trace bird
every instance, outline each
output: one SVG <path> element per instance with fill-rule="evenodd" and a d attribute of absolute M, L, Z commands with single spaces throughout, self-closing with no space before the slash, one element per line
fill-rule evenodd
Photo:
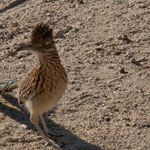
<path fill-rule="evenodd" d="M 50 27 L 48 23 L 40 22 L 35 25 L 32 31 L 31 36 L 29 41 L 19 44 L 19 48 L 15 48 L 17 52 L 25 50 L 27 51 L 31 51 L 37 55 L 38 59 L 38 61 L 28 73 L 19 80 L 11 80 L 0 82 L 0 91 L 2 94 L 7 93 L 14 93 L 13 95 L 18 98 L 18 102 L 20 106 L 25 106 L 28 111 L 30 115 L 30 120 L 31 122 L 35 127 L 43 138 L 49 143 L 51 143 L 47 135 L 49 132 L 48 128 L 44 120 L 43 115 L 46 112 L 56 106 L 59 101 L 64 93 L 66 89 L 68 80 L 68 77 L 66 71 L 61 62 L 60 57 L 58 53 L 54 39 L 53 33 L 53 29 Z M 43 126 L 44 132 L 41 128 L 38 123 L 39 119 L 41 120 Z"/>

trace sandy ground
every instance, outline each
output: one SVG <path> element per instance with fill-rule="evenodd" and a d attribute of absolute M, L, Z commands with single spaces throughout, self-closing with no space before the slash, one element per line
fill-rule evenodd
<path fill-rule="evenodd" d="M 30 52 L 21 52 L 17 53 L 16 49 L 20 43 L 29 40 L 33 26 L 40 21 L 48 22 L 54 29 L 55 40 L 60 57 L 69 77 L 68 87 L 64 95 L 57 108 L 47 113 L 45 118 L 50 130 L 57 134 L 49 138 L 54 141 L 64 150 L 150 150 L 150 54 L 150 1 L 146 0 L 82 0 L 1 0 L 0 5 L 0 80 L 19 79 L 27 73 L 37 61 L 36 56 Z M 29 115 L 23 108 L 18 106 L 17 100 L 5 94 L 0 100 L 0 149 L 5 150 L 39 150 L 56 150 L 52 146 L 44 147 L 45 141 L 39 135 L 29 120 Z"/>

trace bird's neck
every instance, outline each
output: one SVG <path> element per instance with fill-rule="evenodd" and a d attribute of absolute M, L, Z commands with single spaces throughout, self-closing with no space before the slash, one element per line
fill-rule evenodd
<path fill-rule="evenodd" d="M 39 53 L 38 57 L 39 59 L 38 70 L 41 72 L 42 70 L 42 73 L 39 74 L 43 74 L 43 72 L 46 74 L 47 74 L 51 77 L 53 76 L 58 77 L 64 80 L 65 81 L 67 81 L 67 75 L 65 70 L 61 63 L 58 53 L 56 49 L 54 49 L 52 50 L 47 53 L 40 55 Z"/>
<path fill-rule="evenodd" d="M 48 67 L 51 66 L 52 68 L 52 66 L 57 64 L 61 64 L 59 56 L 57 51 L 56 48 L 52 48 L 50 51 L 43 54 L 38 54 L 39 62 L 40 65 Z"/>

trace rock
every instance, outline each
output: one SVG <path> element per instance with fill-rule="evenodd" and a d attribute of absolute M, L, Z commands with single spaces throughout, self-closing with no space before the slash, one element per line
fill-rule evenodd
<path fill-rule="evenodd" d="M 63 31 L 64 34 L 68 33 L 69 31 L 73 29 L 73 27 L 71 26 L 67 26 Z"/>
<path fill-rule="evenodd" d="M 127 73 L 124 68 L 121 67 L 118 69 L 120 73 L 125 74 Z"/>
<path fill-rule="evenodd" d="M 80 4 L 84 4 L 84 1 L 82 0 L 78 0 L 76 1 Z"/>
<path fill-rule="evenodd" d="M 135 58 L 131 58 L 130 61 L 131 63 L 135 63 L 136 62 Z"/>
<path fill-rule="evenodd" d="M 130 44 L 132 42 L 129 38 L 127 34 L 126 34 L 119 36 L 118 39 L 124 41 L 126 41 L 127 44 Z"/>
<path fill-rule="evenodd" d="M 24 124 L 23 124 L 20 126 L 24 129 L 27 129 L 27 126 Z"/>
<path fill-rule="evenodd" d="M 56 39 L 61 38 L 65 39 L 64 32 L 62 31 L 58 31 L 55 36 Z"/>
<path fill-rule="evenodd" d="M 9 33 L 11 34 L 8 35 L 8 39 L 14 39 L 12 38 L 16 35 L 15 34 L 13 31 Z"/>
<path fill-rule="evenodd" d="M 130 62 L 138 66 L 140 66 L 141 65 L 139 61 L 137 61 L 134 57 L 130 59 Z"/>
<path fill-rule="evenodd" d="M 124 73 L 125 71 L 125 69 L 124 68 L 120 68 L 120 73 Z"/>
<path fill-rule="evenodd" d="M 0 25 L 0 29 L 4 29 L 4 27 L 1 23 Z"/>
<path fill-rule="evenodd" d="M 12 22 L 11 25 L 11 27 L 17 27 L 18 25 L 18 23 L 16 22 Z"/>
<path fill-rule="evenodd" d="M 80 30 L 78 28 L 74 28 L 74 32 L 78 32 Z"/>
<path fill-rule="evenodd" d="M 95 43 L 96 46 L 101 46 L 99 45 L 105 44 L 101 41 Z"/>
<path fill-rule="evenodd" d="M 97 77 L 96 76 L 95 81 L 99 81 L 100 79 L 101 78 Z"/>
<path fill-rule="evenodd" d="M 98 47 L 97 46 L 96 51 L 102 51 L 104 49 L 100 47 Z"/>
<path fill-rule="evenodd" d="M 115 68 L 115 64 L 111 64 L 111 65 L 107 67 L 110 69 L 114 69 Z"/>
<path fill-rule="evenodd" d="M 104 118 L 106 119 L 105 120 L 108 122 L 112 121 L 110 120 L 112 119 L 108 116 Z"/>

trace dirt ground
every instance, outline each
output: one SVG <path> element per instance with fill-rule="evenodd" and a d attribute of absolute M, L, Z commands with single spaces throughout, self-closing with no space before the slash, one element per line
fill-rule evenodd
<path fill-rule="evenodd" d="M 27 73 L 37 61 L 36 56 L 30 52 L 21 52 L 17 53 L 16 49 L 20 43 L 29 40 L 33 26 L 37 23 L 42 21 L 47 22 L 53 27 L 54 31 L 56 45 L 62 62 L 67 72 L 69 79 L 67 90 L 57 107 L 45 115 L 46 121 L 50 130 L 57 134 L 49 138 L 54 141 L 64 150 L 150 150 L 150 0 L 61 0 L 0 0 L 0 81 L 11 79 L 19 79 Z M 53 146 L 44 147 L 45 139 L 41 138 L 29 120 L 29 115 L 26 110 L 18 105 L 17 100 L 7 95 L 0 96 L 0 150 L 55 150 Z"/>

